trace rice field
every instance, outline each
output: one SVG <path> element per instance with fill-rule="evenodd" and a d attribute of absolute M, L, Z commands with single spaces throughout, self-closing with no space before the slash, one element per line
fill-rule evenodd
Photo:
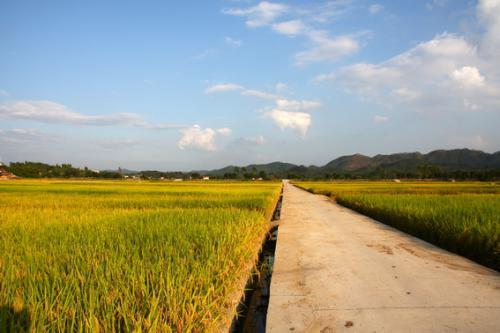
<path fill-rule="evenodd" d="M 466 182 L 405 182 L 399 183 L 387 182 L 345 181 L 343 182 L 294 182 L 294 184 L 311 192 L 328 195 L 336 200 L 340 204 L 350 208 L 451 251 L 462 255 L 500 271 L 500 185 L 496 183 Z"/>
<path fill-rule="evenodd" d="M 246 281 L 254 265 L 281 187 L 279 182 L 178 182 L 71 181 L 23 180 L 0 183 L 0 331 L 59 332 L 65 331 L 84 332 L 110 332 L 114 331 L 139 332 L 199 332 L 216 331 L 229 326 Z"/>

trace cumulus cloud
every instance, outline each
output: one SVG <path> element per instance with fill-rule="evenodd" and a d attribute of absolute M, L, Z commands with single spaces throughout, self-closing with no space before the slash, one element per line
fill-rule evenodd
<path fill-rule="evenodd" d="M 456 34 L 443 33 L 428 41 L 422 42 L 410 49 L 387 60 L 377 64 L 369 63 L 358 63 L 344 67 L 334 73 L 320 74 L 312 82 L 319 82 L 331 80 L 348 92 L 357 94 L 366 100 L 371 100 L 383 105 L 394 106 L 401 104 L 419 111 L 432 110 L 436 111 L 453 110 L 497 110 L 500 106 L 500 62 L 497 57 L 491 55 L 492 50 L 483 48 L 484 37 L 480 44 L 475 44 Z M 484 20 L 486 28 L 485 36 L 496 35 L 490 30 L 496 28 L 500 19 L 493 18 L 490 14 L 481 14 L 489 18 Z M 490 1 L 484 0 L 479 3 L 480 8 L 489 7 L 493 11 L 497 11 L 497 17 L 500 17 L 500 5 L 486 6 Z M 500 38 L 500 28 L 497 36 Z"/>
<path fill-rule="evenodd" d="M 274 3 L 263 1 L 258 4 L 252 7 L 247 8 L 243 9 L 239 8 L 224 9 L 222 13 L 235 16 L 241 16 L 246 17 L 246 26 L 253 28 L 268 25 L 287 12 L 289 6 L 282 4 L 278 3 Z"/>
<path fill-rule="evenodd" d="M 485 78 L 480 74 L 479 70 L 475 67 L 467 66 L 462 67 L 462 68 L 454 70 L 451 74 L 451 78 L 464 88 L 476 88 L 484 86 Z"/>
<path fill-rule="evenodd" d="M 181 129 L 182 136 L 178 142 L 179 149 L 184 150 L 188 150 L 215 151 L 218 149 L 215 140 L 217 135 L 226 136 L 231 135 L 232 131 L 231 129 L 226 127 L 222 128 L 215 129 L 209 128 L 203 128 L 196 124 L 192 126 L 187 128 Z"/>
<path fill-rule="evenodd" d="M 303 112 L 297 112 L 285 111 L 277 109 L 274 109 L 266 113 L 266 116 L 273 120 L 276 125 L 281 129 L 285 129 L 288 128 L 296 130 L 300 135 L 303 139 L 306 135 L 309 127 L 311 123 L 311 118 L 310 114 Z"/>
<path fill-rule="evenodd" d="M 191 149 L 207 151 L 216 151 L 215 139 L 216 131 L 211 128 L 202 128 L 198 125 L 192 125 L 194 126 L 181 130 L 182 136 L 178 143 L 178 147 L 182 150 Z"/>
<path fill-rule="evenodd" d="M 254 97 L 264 99 L 274 100 L 275 105 L 267 107 L 261 111 L 266 118 L 270 119 L 281 129 L 293 129 L 297 131 L 303 139 L 306 135 L 311 122 L 311 116 L 308 112 L 314 109 L 321 107 L 322 104 L 318 101 L 308 100 L 293 100 L 287 99 L 277 94 L 264 92 L 247 88 L 241 85 L 232 83 L 213 85 L 205 90 L 206 92 L 215 93 L 238 90 L 241 95 Z M 287 88 L 286 84 L 280 83 L 276 86 L 276 90 L 283 90 Z"/>
<path fill-rule="evenodd" d="M 275 101 L 276 103 L 274 107 L 264 113 L 265 117 L 270 119 L 281 129 L 292 129 L 297 131 L 302 139 L 305 137 L 311 123 L 311 116 L 308 112 L 321 106 L 321 103 L 317 101 L 301 100 L 289 100 L 284 98 L 280 98 Z"/>

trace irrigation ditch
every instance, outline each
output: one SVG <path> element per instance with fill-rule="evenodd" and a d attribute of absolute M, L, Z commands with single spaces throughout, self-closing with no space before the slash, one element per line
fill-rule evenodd
<path fill-rule="evenodd" d="M 270 221 L 269 230 L 263 242 L 256 265 L 247 282 L 244 293 L 237 307 L 237 314 L 234 318 L 231 326 L 229 330 L 230 333 L 264 333 L 266 326 L 266 319 L 270 296 L 270 287 L 273 268 L 280 216 L 283 198 L 283 186 L 280 195 Z"/>

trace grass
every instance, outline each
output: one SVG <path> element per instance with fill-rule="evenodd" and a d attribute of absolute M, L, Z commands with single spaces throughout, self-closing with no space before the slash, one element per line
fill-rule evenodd
<path fill-rule="evenodd" d="M 140 332 L 202 332 L 218 330 L 228 326 L 235 312 L 234 302 L 238 300 L 255 261 L 280 189 L 280 183 L 220 182 L 161 183 L 157 182 L 78 181 L 41 181 L 0 182 L 0 331 L 66 331 L 89 332 L 133 331 Z"/>
<path fill-rule="evenodd" d="M 401 183 L 381 182 L 359 182 L 296 182 L 295 184 L 311 192 L 330 196 L 343 205 L 451 251 L 462 255 L 500 271 L 500 186 L 496 183 L 465 182 L 455 183 L 433 182 L 405 182 Z"/>

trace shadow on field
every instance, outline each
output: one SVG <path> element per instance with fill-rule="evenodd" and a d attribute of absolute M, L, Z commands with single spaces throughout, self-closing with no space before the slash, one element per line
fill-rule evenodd
<path fill-rule="evenodd" d="M 29 313 L 26 308 L 19 311 L 15 311 L 12 307 L 3 305 L 4 306 L 0 306 L 0 332 L 28 332 L 31 325 Z"/>

